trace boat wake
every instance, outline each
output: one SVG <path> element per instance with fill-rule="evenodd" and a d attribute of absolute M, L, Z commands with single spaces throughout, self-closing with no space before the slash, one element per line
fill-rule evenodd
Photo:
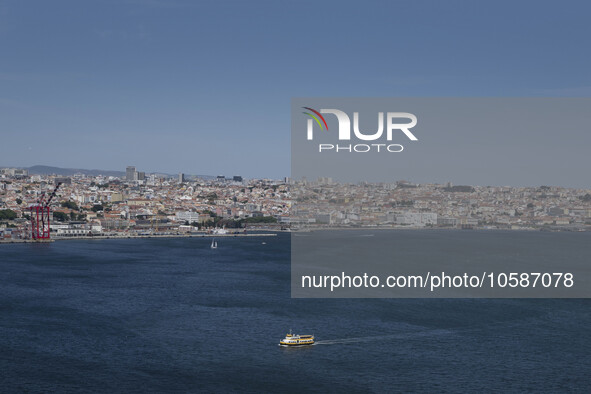
<path fill-rule="evenodd" d="M 332 339 L 316 341 L 313 345 L 327 345 L 350 344 L 356 343 L 371 342 L 383 340 L 394 340 L 392 339 L 404 340 L 425 336 L 435 336 L 451 332 L 448 330 L 436 329 L 438 330 L 431 330 L 419 332 L 394 334 L 377 336 L 356 337 L 348 338 Z"/>
<path fill-rule="evenodd" d="M 395 337 L 392 335 L 387 335 L 385 336 L 379 336 L 357 337 L 348 338 L 334 339 L 316 341 L 313 345 L 328 345 L 345 344 L 354 343 L 369 342 L 387 339 L 392 339 Z"/>

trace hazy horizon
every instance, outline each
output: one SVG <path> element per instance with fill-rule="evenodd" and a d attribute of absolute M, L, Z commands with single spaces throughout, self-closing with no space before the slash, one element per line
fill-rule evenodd
<path fill-rule="evenodd" d="M 409 178 L 402 179 L 393 179 L 387 182 L 368 182 L 371 183 L 387 183 L 408 182 L 412 184 L 435 184 L 445 186 L 448 182 L 455 186 L 491 187 L 534 188 L 538 188 L 542 186 L 581 190 L 591 190 L 591 187 L 583 187 L 569 186 L 554 184 L 514 184 L 500 184 L 460 183 L 450 180 L 439 182 L 419 182 Z M 137 167 L 136 169 L 147 174 L 161 174 L 173 177 L 181 172 L 186 175 L 193 176 L 209 176 L 214 177 L 219 175 L 223 175 L 227 177 L 234 176 L 242 176 L 242 174 L 204 174 L 192 173 L 180 171 L 171 173 L 160 171 L 144 171 Z M 75 170 L 100 171 L 119 172 L 124 173 L 125 169 L 90 168 L 72 167 L 55 167 L 60 169 Z M 25 169 L 37 166 L 52 167 L 56 166 L 48 166 L 41 164 L 26 166 L 12 166 L 0 165 L 0 168 L 21 168 Z M 243 176 L 243 179 L 264 179 L 283 180 L 285 177 L 290 178 L 287 174 L 286 176 L 276 178 L 268 177 L 251 177 Z M 356 183 L 354 182 L 339 182 L 335 180 L 335 182 L 344 184 L 349 183 Z M 306 179 L 315 183 L 318 179 Z M 302 179 L 293 179 L 298 181 Z"/>

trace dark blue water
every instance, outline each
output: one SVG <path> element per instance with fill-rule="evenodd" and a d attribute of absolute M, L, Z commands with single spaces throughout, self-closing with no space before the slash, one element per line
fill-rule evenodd
<path fill-rule="evenodd" d="M 589 392 L 591 388 L 591 302 L 587 300 L 500 300 L 290 299 L 289 234 L 271 238 L 220 238 L 218 250 L 210 250 L 208 239 L 179 239 L 62 241 L 47 245 L 0 245 L 0 387 L 3 392 L 268 392 L 363 392 L 470 391 Z M 318 344 L 312 347 L 291 349 L 276 346 L 288 329 L 317 335 Z"/>

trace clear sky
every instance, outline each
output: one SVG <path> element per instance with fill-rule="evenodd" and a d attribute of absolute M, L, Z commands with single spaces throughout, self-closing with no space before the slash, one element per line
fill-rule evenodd
<path fill-rule="evenodd" d="M 0 166 L 54 165 L 63 167 L 123 170 L 127 164 L 138 166 L 138 170 L 280 178 L 290 173 L 290 97 L 333 96 L 591 96 L 590 10 L 584 2 L 546 1 L 216 1 L 153 0 L 103 1 L 0 1 Z"/>

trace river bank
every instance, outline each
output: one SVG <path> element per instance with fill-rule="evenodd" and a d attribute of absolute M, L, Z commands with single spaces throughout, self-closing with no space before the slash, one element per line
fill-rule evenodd
<path fill-rule="evenodd" d="M 106 235 L 84 236 L 60 237 L 54 237 L 48 240 L 18 239 L 1 239 L 0 244 L 29 243 L 48 243 L 57 241 L 72 240 L 91 240 L 114 239 L 137 239 L 160 238 L 213 238 L 244 237 L 272 237 L 278 235 L 275 233 L 240 233 L 236 234 L 161 234 L 139 235 Z"/>

